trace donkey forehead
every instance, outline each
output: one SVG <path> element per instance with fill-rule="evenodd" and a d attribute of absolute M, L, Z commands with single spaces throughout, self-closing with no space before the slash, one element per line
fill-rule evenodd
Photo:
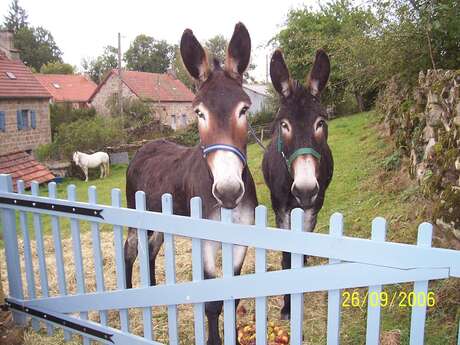
<path fill-rule="evenodd" d="M 316 98 L 308 93 L 305 94 L 294 96 L 291 98 L 282 102 L 280 109 L 280 118 L 288 118 L 289 120 L 299 124 L 308 124 L 314 122 L 319 116 L 326 117 L 326 114 L 324 109 Z"/>
<path fill-rule="evenodd" d="M 236 80 L 228 76 L 223 71 L 219 71 L 213 73 L 203 85 L 198 92 L 193 103 L 194 107 L 202 102 L 210 112 L 216 115 L 225 116 L 232 112 L 237 105 L 241 102 L 245 103 L 249 105 L 251 104 L 250 98 L 244 91 L 241 84 Z"/>

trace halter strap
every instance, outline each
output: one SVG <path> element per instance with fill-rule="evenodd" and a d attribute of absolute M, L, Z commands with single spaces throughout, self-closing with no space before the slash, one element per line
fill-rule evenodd
<path fill-rule="evenodd" d="M 214 151 L 220 150 L 227 151 L 231 152 L 237 155 L 239 159 L 243 162 L 243 166 L 247 164 L 247 160 L 245 155 L 235 146 L 227 144 L 213 144 L 206 146 L 202 146 L 203 157 L 205 157 L 210 153 Z"/>

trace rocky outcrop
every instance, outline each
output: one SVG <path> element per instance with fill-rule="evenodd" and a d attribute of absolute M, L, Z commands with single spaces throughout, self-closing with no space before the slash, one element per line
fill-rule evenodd
<path fill-rule="evenodd" d="M 417 86 L 410 88 L 401 84 L 396 77 L 391 79 L 377 101 L 377 110 L 384 115 L 384 122 L 387 133 L 395 138 L 397 148 L 409 158 L 411 175 L 418 181 L 424 194 L 434 201 L 433 220 L 442 230 L 451 232 L 460 240 L 460 88 L 460 71 L 440 70 L 428 70 L 427 73 L 420 72 Z"/>

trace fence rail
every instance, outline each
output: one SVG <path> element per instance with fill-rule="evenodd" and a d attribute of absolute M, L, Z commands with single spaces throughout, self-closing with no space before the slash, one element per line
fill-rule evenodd
<path fill-rule="evenodd" d="M 21 307 L 13 309 L 15 322 L 24 324 L 32 313 L 32 325 L 37 331 L 44 320 L 51 335 L 56 327 L 65 328 L 65 339 L 70 339 L 71 333 L 81 334 L 86 345 L 92 340 L 110 344 L 161 344 L 155 338 L 155 325 L 152 319 L 152 308 L 167 306 L 168 336 L 169 344 L 180 344 L 178 305 L 193 305 L 195 343 L 205 345 L 204 304 L 211 301 L 224 301 L 224 344 L 235 344 L 235 299 L 255 298 L 256 345 L 267 345 L 267 297 L 291 293 L 291 344 L 301 344 L 303 333 L 303 292 L 328 291 L 327 320 L 327 344 L 340 344 L 341 290 L 356 287 L 368 287 L 368 296 L 380 294 L 383 285 L 414 281 L 414 293 L 427 295 L 428 281 L 460 276 L 460 251 L 431 248 L 432 225 L 426 223 L 420 224 L 417 245 L 386 242 L 386 220 L 377 217 L 372 224 L 372 239 L 362 239 L 343 236 L 343 216 L 337 213 L 331 217 L 329 235 L 303 232 L 303 210 L 292 210 L 290 231 L 267 227 L 267 212 L 264 206 L 257 207 L 255 225 L 231 224 L 231 210 L 222 210 L 221 221 L 202 219 L 202 207 L 200 198 L 191 199 L 191 217 L 173 215 L 171 194 L 162 196 L 162 213 L 145 211 L 145 193 L 136 193 L 136 209 L 121 208 L 121 192 L 117 189 L 112 190 L 112 202 L 111 206 L 98 204 L 95 186 L 88 189 L 88 203 L 75 201 L 75 186 L 68 186 L 68 200 L 56 199 L 55 183 L 50 183 L 48 197 L 38 196 L 38 184 L 33 184 L 32 195 L 25 195 L 22 182 L 18 182 L 18 193 L 13 193 L 11 176 L 0 174 L 0 212 L 3 224 L 9 288 L 8 303 Z M 123 232 L 125 227 L 137 228 L 140 275 L 139 288 L 126 289 L 124 271 Z M 147 232 L 151 229 L 164 232 L 165 268 L 165 284 L 150 287 L 150 281 Z M 202 240 L 222 242 L 222 278 L 203 280 Z M 190 281 L 176 283 L 175 242 L 176 236 L 192 238 L 192 273 Z M 100 235 L 101 225 L 113 227 L 113 253 L 116 269 L 116 290 L 107 290 L 102 248 Z M 44 214 L 51 217 L 52 242 L 54 247 L 58 293 L 51 296 L 48 288 L 47 263 L 43 241 L 43 218 Z M 94 292 L 85 291 L 86 258 L 82 255 L 80 221 L 89 221 L 96 288 Z M 256 247 L 255 273 L 233 276 L 232 255 L 234 245 Z M 414 305 L 411 313 L 410 344 L 423 344 L 426 306 Z M 366 344 L 378 344 L 380 335 L 380 307 L 367 304 Z M 266 250 L 292 252 L 292 269 L 266 272 Z M 64 262 L 60 223 L 65 218 L 70 219 L 73 262 Z M 131 334 L 129 309 L 142 309 L 142 337 Z M 33 262 L 28 226 L 29 212 L 32 216 L 38 259 L 39 281 L 35 281 L 34 270 L 37 263 Z M 75 267 L 76 293 L 70 293 L 64 267 L 71 264 Z M 303 255 L 329 258 L 329 264 L 303 267 Z M 119 328 L 115 329 L 109 319 L 109 311 L 116 311 L 119 317 Z M 21 228 L 23 251 L 20 257 L 16 226 Z M 97 312 L 99 322 L 88 321 L 88 312 Z M 21 272 L 21 260 L 25 265 L 25 280 Z M 39 298 L 36 290 L 39 282 L 40 288 Z"/>

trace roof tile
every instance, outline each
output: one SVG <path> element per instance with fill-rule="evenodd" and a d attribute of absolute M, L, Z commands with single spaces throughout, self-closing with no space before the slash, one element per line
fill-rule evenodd
<path fill-rule="evenodd" d="M 48 91 L 53 97 L 54 101 L 59 102 L 88 102 L 90 98 L 97 86 L 93 81 L 82 75 L 47 74 L 36 74 L 35 76 L 39 81 Z"/>

